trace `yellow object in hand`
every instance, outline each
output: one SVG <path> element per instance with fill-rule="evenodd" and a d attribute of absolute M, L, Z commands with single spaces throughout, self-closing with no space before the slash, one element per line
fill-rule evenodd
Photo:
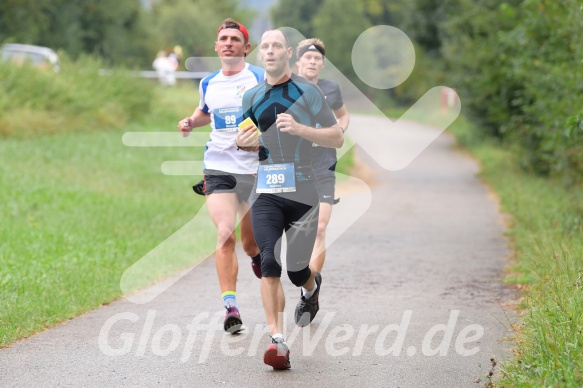
<path fill-rule="evenodd" d="M 261 131 L 257 128 L 255 124 L 250 117 L 249 117 L 244 120 L 238 125 L 240 130 L 250 125 L 253 125 L 255 128 L 257 137 L 261 136 Z"/>

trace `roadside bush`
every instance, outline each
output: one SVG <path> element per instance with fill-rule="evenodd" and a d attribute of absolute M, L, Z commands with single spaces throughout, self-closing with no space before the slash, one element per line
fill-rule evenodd
<path fill-rule="evenodd" d="M 62 70 L 58 74 L 33 68 L 0 64 L 0 136 L 29 137 L 39 135 L 84 130 L 93 130 L 107 128 L 119 128 L 149 111 L 154 93 L 154 84 L 134 76 L 123 70 L 114 70 L 110 75 L 99 75 L 100 61 L 88 56 L 82 57 L 73 62 L 61 54 Z"/>
<path fill-rule="evenodd" d="M 501 138 L 509 127 L 512 116 L 520 113 L 522 91 L 524 87 L 522 78 L 516 78 L 510 73 L 511 59 L 515 54 L 500 43 L 500 38 L 517 24 L 517 8 L 500 0 L 484 0 L 474 3 L 468 0 L 454 0 L 445 4 L 442 11 L 446 15 L 440 29 L 440 33 L 443 41 L 442 56 L 446 63 L 447 75 L 450 85 L 459 91 L 464 111 L 468 117 L 491 136 Z"/>
<path fill-rule="evenodd" d="M 453 82 L 460 90 L 464 109 L 472 119 L 490 134 L 503 140 L 504 144 L 516 146 L 518 160 L 523 167 L 538 174 L 562 178 L 569 184 L 583 179 L 581 158 L 580 115 L 576 116 L 583 104 L 583 63 L 581 59 L 583 20 L 579 1 L 526 0 L 518 1 L 484 0 L 475 3 L 467 0 L 454 0 L 444 6 L 448 15 L 440 28 L 444 40 L 443 55 L 448 64 Z"/>
<path fill-rule="evenodd" d="M 568 119 L 564 131 L 556 131 L 554 138 L 552 140 L 551 147 L 555 150 L 554 169 L 560 174 L 567 185 L 577 184 L 583 182 L 583 110 L 578 115 L 574 115 Z"/>

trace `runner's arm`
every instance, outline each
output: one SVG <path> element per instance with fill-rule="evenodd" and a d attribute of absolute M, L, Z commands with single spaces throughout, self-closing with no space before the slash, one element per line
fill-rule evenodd
<path fill-rule="evenodd" d="M 347 110 L 345 105 L 342 105 L 339 109 L 333 110 L 334 114 L 338 121 L 338 123 L 343 132 L 344 134 L 348 128 L 350 121 L 350 116 Z"/>
<path fill-rule="evenodd" d="M 180 121 L 177 126 L 183 137 L 187 137 L 193 128 L 204 126 L 210 124 L 211 120 L 210 113 L 206 113 L 198 107 L 192 115 L 181 120 Z"/>
<path fill-rule="evenodd" d="M 317 128 L 312 127 L 301 124 L 295 121 L 292 115 L 285 113 L 280 113 L 277 118 L 276 123 L 281 132 L 286 132 L 293 135 L 302 137 L 309 141 L 325 147 L 336 148 L 342 147 L 344 140 L 343 132 L 338 124 L 335 124 L 329 127 Z"/>

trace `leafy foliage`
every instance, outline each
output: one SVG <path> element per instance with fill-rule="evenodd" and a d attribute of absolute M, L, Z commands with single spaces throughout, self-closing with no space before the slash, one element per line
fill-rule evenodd
<path fill-rule="evenodd" d="M 526 168 L 540 174 L 562 176 L 568 184 L 582 179 L 583 173 L 578 155 L 582 144 L 572 129 L 565 132 L 565 123 L 579 111 L 583 103 L 583 89 L 581 53 L 583 22 L 579 0 L 567 0 L 559 2 L 547 0 L 526 0 L 522 1 L 482 0 L 478 4 L 464 0 L 450 1 L 445 10 L 447 17 L 441 27 L 443 35 L 443 57 L 452 69 L 452 79 L 455 85 L 460 88 L 464 105 L 469 113 L 491 134 L 503 139 L 507 144 L 516 144 L 521 164 Z M 572 128 L 576 118 L 572 118 L 568 128 Z"/>
<path fill-rule="evenodd" d="M 248 18 L 244 12 L 238 10 L 236 1 L 230 0 L 172 0 L 158 3 L 150 14 L 144 15 L 154 33 L 152 39 L 156 44 L 158 48 L 172 48 L 175 44 L 184 47 L 186 56 L 215 56 L 214 45 L 217 29 L 225 18 L 232 17 L 246 24 Z"/>
<path fill-rule="evenodd" d="M 323 37 L 326 47 L 326 52 L 327 56 L 337 69 L 349 78 L 355 79 L 356 77 L 352 66 L 351 57 L 349 54 L 354 43 L 361 33 L 370 27 L 370 25 L 364 16 L 363 6 L 352 0 L 324 0 L 323 5 L 313 20 L 315 36 Z"/>
<path fill-rule="evenodd" d="M 0 2 L 0 42 L 6 41 L 35 44 L 62 50 L 74 59 L 84 54 L 93 54 L 99 56 L 108 66 L 115 65 L 149 68 L 157 51 L 180 45 L 184 48 L 186 54 L 214 54 L 213 49 L 216 28 L 227 17 L 241 18 L 243 22 L 250 20 L 249 15 L 238 7 L 236 0 L 167 0 L 154 2 L 153 8 L 149 10 L 142 7 L 139 0 L 55 0 L 47 1 L 25 0 L 11 0 Z"/>
<path fill-rule="evenodd" d="M 32 0 L 14 0 L 0 3 L 0 41 L 4 40 L 41 45 L 64 50 L 74 58 L 82 54 L 97 54 L 110 64 L 122 64 L 136 65 L 141 57 L 148 55 L 147 41 L 148 33 L 140 21 L 141 9 L 139 0 L 128 0 L 124 1 L 110 0 L 95 1 L 87 0 L 58 0 L 37 2 Z"/>
<path fill-rule="evenodd" d="M 314 28 L 313 20 L 324 1 L 322 0 L 279 0 L 278 4 L 272 9 L 272 17 L 274 20 L 276 27 L 291 27 L 297 30 L 306 37 L 312 37 L 316 36 L 315 26 Z"/>

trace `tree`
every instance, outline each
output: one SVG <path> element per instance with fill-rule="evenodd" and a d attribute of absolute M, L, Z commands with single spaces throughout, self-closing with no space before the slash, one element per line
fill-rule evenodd
<path fill-rule="evenodd" d="M 325 0 L 314 19 L 314 36 L 323 40 L 326 46 L 326 56 L 334 65 L 339 70 L 347 77 L 353 81 L 357 81 L 356 75 L 353 69 L 351 58 L 352 47 L 359 36 L 371 26 L 365 15 L 361 4 L 352 0 Z"/>
<path fill-rule="evenodd" d="M 412 39 L 431 57 L 439 57 L 441 47 L 440 24 L 443 19 L 443 1 L 437 0 L 414 0 L 408 4 L 405 21 L 403 23 L 403 28 Z"/>
<path fill-rule="evenodd" d="M 214 47 L 218 28 L 226 17 L 232 17 L 244 23 L 247 15 L 245 11 L 238 9 L 236 2 L 229 0 L 172 0 L 162 2 L 156 5 L 148 17 L 153 34 L 152 41 L 155 45 L 155 50 L 168 49 L 178 45 L 183 48 L 185 57 L 194 56 L 215 56 Z"/>
<path fill-rule="evenodd" d="M 136 63 L 145 53 L 147 33 L 139 22 L 142 11 L 139 0 L 102 0 L 98 1 L 88 0 L 56 0 L 39 2 L 32 0 L 8 0 L 0 4 L 0 39 L 47 46 L 56 49 L 62 49 L 74 59 L 83 53 L 96 54 L 110 63 Z"/>
<path fill-rule="evenodd" d="M 404 13 L 408 10 L 407 5 L 411 1 L 401 0 L 357 0 L 362 6 L 364 14 L 373 25 L 390 25 L 402 29 L 404 16 L 408 16 Z"/>
<path fill-rule="evenodd" d="M 316 32 L 313 24 L 313 20 L 323 4 L 323 0 L 280 0 L 278 4 L 272 9 L 272 17 L 277 27 L 291 27 L 297 30 L 306 37 L 314 37 Z"/>
<path fill-rule="evenodd" d="M 583 105 L 583 66 L 581 59 L 583 20 L 579 0 L 566 0 L 559 2 L 551 0 L 481 0 L 477 2 L 466 0 L 450 0 L 444 8 L 445 16 L 440 29 L 442 40 L 442 55 L 460 92 L 465 110 L 478 124 L 503 142 L 516 145 L 521 164 L 529 170 L 542 174 L 561 176 L 571 182 L 583 179 L 583 158 L 581 154 L 580 117 L 577 113 Z"/>
<path fill-rule="evenodd" d="M 9 40 L 15 42 L 33 44 L 39 41 L 46 33 L 47 29 L 51 22 L 50 16 L 47 12 L 52 8 L 48 3 L 44 2 L 40 3 L 34 0 L 5 0 L 0 3 L 0 42 Z"/>

